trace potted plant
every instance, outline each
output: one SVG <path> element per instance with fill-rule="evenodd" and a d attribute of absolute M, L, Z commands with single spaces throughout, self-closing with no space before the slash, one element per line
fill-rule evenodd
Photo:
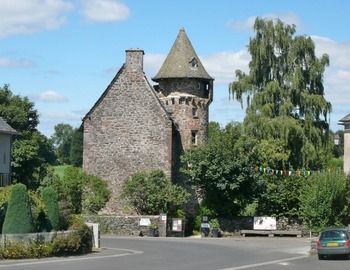
<path fill-rule="evenodd" d="M 148 236 L 149 236 L 153 237 L 158 236 L 158 228 L 156 223 L 152 222 L 148 225 Z"/>
<path fill-rule="evenodd" d="M 210 227 L 211 231 L 212 237 L 218 237 L 219 235 L 219 231 L 220 225 L 218 219 L 214 218 L 215 219 L 211 219 L 209 222 Z"/>

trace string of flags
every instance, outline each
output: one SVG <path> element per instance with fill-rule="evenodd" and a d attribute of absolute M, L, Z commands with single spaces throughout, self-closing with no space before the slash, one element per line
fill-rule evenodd
<path fill-rule="evenodd" d="M 338 173 L 342 170 L 338 168 L 332 169 L 312 170 L 288 170 L 274 169 L 269 167 L 257 166 L 256 167 L 256 171 L 259 171 L 263 173 L 274 175 L 289 176 L 293 175 L 304 176 L 308 176 L 312 175 L 316 173 L 320 174 L 333 173 Z"/>

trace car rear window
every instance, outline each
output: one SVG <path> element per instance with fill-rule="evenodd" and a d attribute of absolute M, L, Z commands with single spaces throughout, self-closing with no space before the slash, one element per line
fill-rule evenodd
<path fill-rule="evenodd" d="M 324 231 L 321 235 L 321 239 L 331 238 L 331 239 L 335 240 L 339 239 L 340 240 L 344 240 L 348 239 L 348 235 L 347 235 L 346 231 L 340 230 L 331 230 L 329 231 Z"/>

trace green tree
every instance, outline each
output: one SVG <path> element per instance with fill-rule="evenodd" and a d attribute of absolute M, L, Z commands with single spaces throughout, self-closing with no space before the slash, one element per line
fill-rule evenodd
<path fill-rule="evenodd" d="M 55 131 L 51 138 L 54 144 L 55 148 L 55 152 L 60 164 L 70 164 L 70 158 L 72 142 L 72 138 L 75 131 L 74 131 L 73 127 L 68 124 L 67 124 L 59 123 L 61 124 L 57 124 L 54 128 Z"/>
<path fill-rule="evenodd" d="M 60 218 L 58 200 L 58 196 L 56 191 L 51 187 L 47 187 L 43 189 L 41 196 L 47 210 L 47 214 L 50 226 L 50 229 L 57 231 L 60 229 Z"/>
<path fill-rule="evenodd" d="M 59 204 L 62 205 L 62 210 L 66 212 L 70 215 L 70 209 L 72 214 L 90 213 L 96 213 L 104 207 L 110 196 L 111 192 L 108 188 L 107 182 L 103 179 L 83 172 L 81 168 L 73 167 L 68 167 L 64 172 L 63 178 L 51 173 L 51 176 L 46 178 L 43 187 L 51 187 L 57 192 L 58 196 Z"/>
<path fill-rule="evenodd" d="M 71 142 L 70 157 L 70 164 L 76 167 L 80 167 L 82 166 L 83 158 L 83 132 L 79 131 L 80 130 L 75 130 L 72 136 Z"/>
<path fill-rule="evenodd" d="M 14 184 L 11 194 L 2 230 L 2 234 L 11 234 L 30 233 L 34 232 L 34 226 L 29 197 L 26 186 L 20 183 L 15 185 Z"/>
<path fill-rule="evenodd" d="M 84 187 L 82 199 L 82 205 L 83 213 L 90 214 L 96 214 L 104 207 L 106 203 L 110 198 L 111 192 L 108 188 L 107 182 L 101 178 L 93 175 L 84 174 L 86 175 L 86 183 Z"/>
<path fill-rule="evenodd" d="M 259 186 L 257 195 L 258 194 L 256 214 L 260 216 L 272 216 L 281 217 L 298 218 L 300 215 L 300 196 L 302 189 L 305 185 L 305 182 L 308 181 L 308 177 L 306 177 L 295 175 L 288 176 L 272 174 L 263 174 L 259 177 L 258 186 Z"/>
<path fill-rule="evenodd" d="M 67 201 L 71 207 L 74 214 L 82 214 L 82 203 L 83 197 L 84 187 L 86 183 L 86 175 L 81 171 L 83 170 L 73 167 L 68 167 L 65 171 L 64 175 L 61 182 L 60 190 L 58 190 L 61 200 L 63 199 Z"/>
<path fill-rule="evenodd" d="M 301 204 L 300 202 L 301 215 L 307 223 L 308 227 L 313 231 L 319 231 L 331 226 L 348 225 L 350 211 L 349 207 L 350 177 L 346 177 L 342 171 L 341 173 L 337 173 L 315 174 L 309 178 L 302 190 L 301 197 L 300 196 Z"/>
<path fill-rule="evenodd" d="M 325 54 L 318 59 L 315 54 L 315 44 L 309 36 L 295 36 L 296 29 L 294 25 L 288 25 L 279 20 L 265 20 L 258 17 L 254 24 L 255 37 L 251 38 L 247 49 L 251 55 L 248 74 L 237 69 L 236 74 L 237 81 L 232 82 L 229 87 L 229 94 L 243 104 L 243 99 L 247 98 L 246 107 L 246 116 L 244 120 L 244 128 L 247 136 L 251 136 L 261 141 L 266 140 L 279 156 L 275 156 L 273 164 L 266 165 L 287 169 L 291 168 L 298 169 L 313 169 L 324 168 L 330 158 L 333 145 L 329 130 L 328 116 L 331 111 L 331 104 L 324 99 L 323 75 L 325 67 L 329 65 L 329 57 Z"/>
<path fill-rule="evenodd" d="M 53 163 L 55 159 L 52 144 L 45 136 L 38 132 L 36 128 L 39 123 L 39 117 L 37 111 L 34 107 L 34 103 L 29 101 L 28 97 L 22 97 L 18 95 L 14 95 L 10 90 L 9 85 L 5 84 L 4 87 L 0 88 L 0 115 L 8 124 L 20 133 L 14 137 L 13 149 L 13 153 L 11 165 L 12 169 L 12 179 L 14 183 L 22 183 L 26 185 L 31 189 L 36 189 L 40 184 L 46 172 L 49 165 Z"/>
<path fill-rule="evenodd" d="M 209 137 L 208 144 L 195 147 L 186 152 L 182 159 L 183 162 L 189 165 L 181 170 L 188 175 L 187 183 L 195 188 L 196 192 L 199 196 L 203 206 L 213 211 L 213 214 L 224 217 L 238 215 L 244 210 L 245 206 L 253 201 L 255 196 L 255 184 L 258 177 L 258 173 L 255 169 L 256 163 L 256 157 L 254 149 L 256 142 L 248 137 L 244 136 L 242 124 L 238 123 L 230 123 L 224 128 L 220 128 L 219 124 L 211 122 L 209 125 Z"/>
<path fill-rule="evenodd" d="M 137 213 L 143 215 L 149 215 L 162 213 L 175 214 L 180 207 L 189 201 L 190 195 L 184 188 L 175 184 L 171 183 L 170 179 L 167 178 L 163 171 L 159 170 L 154 170 L 149 172 L 138 172 L 133 174 L 130 179 L 126 180 L 123 184 L 121 194 L 121 198 L 127 199 L 128 201 Z"/>

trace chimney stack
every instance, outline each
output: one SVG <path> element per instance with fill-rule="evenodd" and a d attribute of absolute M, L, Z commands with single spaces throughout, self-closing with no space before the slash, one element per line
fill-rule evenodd
<path fill-rule="evenodd" d="M 125 64 L 127 69 L 131 70 L 134 72 L 140 71 L 143 72 L 143 59 L 144 51 L 140 49 L 130 49 L 126 50 L 126 62 Z"/>

